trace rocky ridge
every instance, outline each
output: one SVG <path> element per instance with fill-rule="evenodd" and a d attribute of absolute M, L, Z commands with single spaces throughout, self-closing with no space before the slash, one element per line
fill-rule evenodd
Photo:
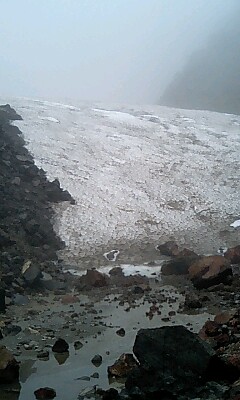
<path fill-rule="evenodd" d="M 23 119 L 8 104 L 0 107 L 0 234 L 0 286 L 3 299 L 4 293 L 9 297 L 16 292 L 24 292 L 25 288 L 34 283 L 35 279 L 41 277 L 41 271 L 54 270 L 53 261 L 57 259 L 57 251 L 65 246 L 53 230 L 52 221 L 54 214 L 51 203 L 64 201 L 75 202 L 68 192 L 61 189 L 57 179 L 52 182 L 47 181 L 45 172 L 37 167 L 32 156 L 26 148 L 24 140 L 19 129 L 11 124 L 11 121 Z M 4 309 L 4 300 L 1 305 Z"/>

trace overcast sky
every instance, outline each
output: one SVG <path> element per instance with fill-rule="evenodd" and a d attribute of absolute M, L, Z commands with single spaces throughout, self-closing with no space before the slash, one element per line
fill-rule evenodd
<path fill-rule="evenodd" d="M 136 103 L 156 103 L 162 92 L 175 73 L 181 69 L 193 50 L 204 44 L 208 36 L 224 24 L 238 0 L 0 0 L 0 86 L 2 96 L 21 96 L 37 98 L 41 97 L 61 100 L 65 98 Z"/>

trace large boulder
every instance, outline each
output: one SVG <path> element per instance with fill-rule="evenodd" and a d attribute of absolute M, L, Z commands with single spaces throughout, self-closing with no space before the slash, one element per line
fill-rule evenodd
<path fill-rule="evenodd" d="M 12 383 L 13 382 L 19 379 L 19 364 L 9 350 L 7 350 L 4 346 L 0 346 L 0 384 Z"/>
<path fill-rule="evenodd" d="M 90 289 L 94 287 L 103 287 L 108 285 L 110 280 L 108 276 L 105 274 L 101 273 L 95 269 L 90 269 L 92 270 L 87 270 L 86 274 L 80 277 L 77 282 L 75 286 L 79 289 Z"/>
<path fill-rule="evenodd" d="M 160 391 L 165 391 L 176 394 L 182 391 L 186 391 L 197 385 L 206 377 L 214 352 L 212 348 L 195 334 L 189 331 L 184 326 L 168 326 L 164 327 L 151 329 L 140 329 L 135 340 L 133 351 L 140 364 L 139 368 L 134 370 L 129 376 L 126 383 L 127 390 L 131 390 L 136 387 L 142 392 L 150 394 L 157 393 Z"/>
<path fill-rule="evenodd" d="M 240 264 L 240 245 L 239 245 L 232 248 L 230 248 L 225 252 L 224 257 L 232 264 Z"/>
<path fill-rule="evenodd" d="M 197 255 L 193 256 L 192 255 L 190 256 L 179 256 L 170 260 L 165 262 L 162 266 L 161 271 L 162 275 L 184 275 L 188 274 L 188 270 L 190 266 L 191 265 L 199 258 Z"/>
<path fill-rule="evenodd" d="M 157 250 L 159 250 L 162 255 L 170 256 L 173 257 L 178 255 L 179 253 L 179 248 L 176 242 L 174 241 L 168 241 L 164 243 L 157 246 Z"/>
<path fill-rule="evenodd" d="M 221 256 L 206 256 L 193 263 L 189 268 L 189 276 L 193 283 L 195 287 L 200 289 L 203 288 L 207 288 L 214 285 L 222 283 L 229 283 L 229 279 L 232 275 L 232 271 L 231 266 L 228 260 Z"/>
<path fill-rule="evenodd" d="M 29 260 L 25 262 L 22 268 L 22 276 L 27 284 L 31 285 L 37 282 L 41 277 L 42 276 L 40 268 L 35 264 L 31 261 Z"/>

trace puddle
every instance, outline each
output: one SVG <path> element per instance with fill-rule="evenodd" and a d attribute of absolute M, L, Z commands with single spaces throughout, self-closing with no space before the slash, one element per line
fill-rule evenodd
<path fill-rule="evenodd" d="M 59 332 L 59 337 L 65 338 L 70 345 L 69 350 L 69 355 L 61 365 L 49 348 L 50 357 L 48 361 L 36 360 L 36 352 L 26 352 L 17 358 L 21 360 L 20 376 L 21 390 L 18 398 L 18 393 L 5 394 L 0 390 L 0 400 L 35 400 L 34 391 L 40 387 L 48 386 L 54 388 L 57 394 L 55 400 L 76 400 L 80 392 L 87 388 L 91 389 L 95 385 L 103 388 L 118 387 L 123 385 L 115 380 L 108 381 L 107 367 L 113 364 L 120 355 L 125 352 L 132 352 L 133 346 L 137 331 L 141 328 L 152 328 L 175 324 L 188 325 L 192 331 L 198 332 L 206 320 L 213 317 L 207 313 L 196 315 L 187 315 L 178 313 L 179 303 L 183 301 L 183 296 L 176 292 L 176 288 L 169 286 L 164 286 L 156 296 L 157 302 L 161 315 L 154 313 L 151 320 L 146 315 L 153 304 L 150 292 L 149 299 L 143 301 L 146 296 L 135 301 L 134 308 L 129 308 L 129 304 L 119 305 L 119 301 L 116 296 L 111 295 L 96 303 L 94 307 L 97 313 L 93 315 L 88 315 L 90 326 L 84 324 L 79 327 L 92 334 L 83 338 L 68 330 Z M 57 309 L 76 311 L 80 310 L 80 304 L 75 304 L 71 306 L 64 306 L 60 303 L 51 307 L 51 312 Z M 103 361 L 99 367 L 92 365 L 91 360 L 97 354 L 101 354 Z M 73 343 L 78 339 L 84 344 L 79 350 L 75 350 Z M 115 333 L 120 328 L 124 328 L 126 336 L 120 337 Z M 99 375 L 98 379 L 91 377 L 96 371 Z M 78 379 L 86 376 L 91 378 L 89 381 Z M 162 303 L 159 299 L 162 295 L 166 298 Z M 10 338 L 4 342 L 9 341 L 9 345 L 15 339 Z M 169 317 L 169 311 L 177 313 Z M 161 318 L 170 318 L 164 322 Z M 30 325 L 28 320 L 23 325 Z M 56 331 L 55 321 L 53 317 L 54 327 Z"/>

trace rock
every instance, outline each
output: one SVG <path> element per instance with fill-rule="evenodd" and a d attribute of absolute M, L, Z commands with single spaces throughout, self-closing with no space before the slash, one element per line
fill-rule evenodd
<path fill-rule="evenodd" d="M 43 350 L 38 353 L 37 354 L 37 358 L 45 360 L 48 360 L 49 358 L 49 351 L 47 350 Z"/>
<path fill-rule="evenodd" d="M 59 338 L 55 343 L 52 348 L 52 351 L 57 353 L 61 353 L 68 352 L 69 348 L 69 346 L 67 342 L 63 339 Z"/>
<path fill-rule="evenodd" d="M 182 257 L 177 256 L 177 257 L 164 263 L 161 269 L 161 274 L 164 275 L 184 275 L 188 274 L 188 270 L 191 265 L 200 257 L 196 256 L 180 256 Z"/>
<path fill-rule="evenodd" d="M 56 397 L 56 391 L 54 389 L 47 387 L 42 387 L 44 388 L 40 388 L 35 391 L 34 392 L 35 398 L 39 400 L 43 400 L 52 399 Z"/>
<path fill-rule="evenodd" d="M 41 275 L 41 273 L 40 269 L 37 265 L 32 263 L 32 261 L 28 260 L 30 261 L 25 262 L 22 268 L 22 275 L 25 281 L 30 285 L 31 285 L 40 279 Z"/>
<path fill-rule="evenodd" d="M 163 244 L 156 246 L 157 250 L 159 250 L 162 255 L 171 256 L 169 257 L 174 257 L 178 255 L 179 253 L 179 249 L 177 243 L 174 241 L 168 241 Z"/>
<path fill-rule="evenodd" d="M 118 377 L 124 378 L 134 369 L 138 367 L 138 364 L 136 360 L 133 355 L 134 354 L 128 353 L 123 353 L 119 358 L 114 364 L 108 367 L 107 372 L 108 370 L 108 375 Z"/>
<path fill-rule="evenodd" d="M 113 388 L 111 388 L 107 390 L 99 389 L 97 389 L 97 395 L 100 395 L 102 400 L 119 400 L 120 398 L 117 390 Z"/>
<path fill-rule="evenodd" d="M 5 313 L 6 309 L 5 298 L 5 290 L 0 288 L 0 313 Z"/>
<path fill-rule="evenodd" d="M 151 329 L 140 329 L 135 340 L 133 351 L 140 364 L 140 367 L 131 372 L 126 381 L 126 388 L 130 389 L 134 387 L 138 388 L 146 394 L 149 394 L 160 391 L 166 391 L 176 395 L 180 392 L 184 392 L 199 384 L 206 375 L 212 358 L 215 353 L 209 345 L 203 341 L 195 334 L 189 331 L 184 326 L 168 326 L 164 327 Z"/>
<path fill-rule="evenodd" d="M 102 363 L 102 356 L 98 354 L 94 356 L 91 361 L 96 367 L 100 366 Z"/>
<path fill-rule="evenodd" d="M 225 311 L 216 315 L 214 319 L 214 321 L 215 323 L 223 325 L 224 324 L 228 324 L 234 317 L 237 312 L 236 310 L 232 310 L 228 311 Z"/>
<path fill-rule="evenodd" d="M 108 276 L 104 274 L 99 272 L 95 269 L 90 269 L 92 270 L 87 270 L 86 274 L 78 278 L 76 285 L 77 289 L 90 289 L 93 287 L 101 287 L 108 286 L 110 280 Z"/>
<path fill-rule="evenodd" d="M 19 334 L 22 330 L 21 326 L 15 325 L 10 324 L 6 326 L 3 329 L 4 335 L 7 336 L 7 335 L 11 336 L 15 336 Z"/>
<path fill-rule="evenodd" d="M 77 303 L 79 302 L 79 298 L 76 296 L 70 295 L 67 295 L 63 296 L 61 300 L 62 304 L 72 304 Z"/>
<path fill-rule="evenodd" d="M 224 257 L 232 264 L 239 264 L 240 262 L 240 245 L 230 248 L 224 253 Z"/>
<path fill-rule="evenodd" d="M 0 349 L 0 384 L 12 383 L 13 382 L 19 379 L 19 365 L 18 363 L 10 351 L 8 350 L 3 346 L 1 346 Z"/>
<path fill-rule="evenodd" d="M 120 328 L 120 329 L 116 331 L 116 334 L 122 337 L 126 336 L 125 335 L 125 331 L 124 328 Z"/>
<path fill-rule="evenodd" d="M 83 347 L 83 343 L 79 341 L 75 341 L 74 344 L 75 351 L 76 350 L 78 350 L 82 348 Z"/>
<path fill-rule="evenodd" d="M 185 298 L 184 307 L 188 309 L 195 309 L 200 308 L 202 307 L 202 303 L 198 297 L 197 295 L 193 294 L 187 294 Z"/>
<path fill-rule="evenodd" d="M 229 261 L 223 257 L 218 255 L 216 256 L 207 256 L 193 263 L 189 268 L 189 276 L 193 283 L 195 287 L 199 289 L 203 288 L 207 288 L 211 286 L 216 285 L 220 283 L 229 283 L 229 279 L 232 275 L 232 270 Z"/>
<path fill-rule="evenodd" d="M 124 276 L 123 271 L 121 267 L 114 267 L 109 271 L 109 275 L 112 276 Z"/>

